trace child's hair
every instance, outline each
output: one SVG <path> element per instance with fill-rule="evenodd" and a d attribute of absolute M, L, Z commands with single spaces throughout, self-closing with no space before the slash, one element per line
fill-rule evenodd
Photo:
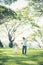
<path fill-rule="evenodd" d="M 14 45 L 14 46 L 18 46 L 16 42 Z"/>

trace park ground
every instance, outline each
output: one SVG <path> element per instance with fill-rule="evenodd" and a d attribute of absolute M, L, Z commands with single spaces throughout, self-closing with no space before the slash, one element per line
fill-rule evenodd
<path fill-rule="evenodd" d="M 12 48 L 0 48 L 0 65 L 43 65 L 43 49 L 29 49 L 27 50 L 27 54 L 25 55 L 22 54 L 21 49 L 19 49 L 18 54 L 14 54 L 14 49 Z"/>

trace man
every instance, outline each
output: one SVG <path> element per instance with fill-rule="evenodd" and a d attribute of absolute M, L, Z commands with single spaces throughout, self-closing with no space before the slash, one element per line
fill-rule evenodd
<path fill-rule="evenodd" d="M 23 37 L 23 45 L 22 50 L 22 54 L 26 54 L 27 50 L 27 39 L 26 41 L 25 37 Z"/>

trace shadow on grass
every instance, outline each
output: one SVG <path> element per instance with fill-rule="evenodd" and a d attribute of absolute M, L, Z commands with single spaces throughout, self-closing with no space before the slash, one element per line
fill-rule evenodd
<path fill-rule="evenodd" d="M 14 55 L 10 56 L 12 55 L 8 55 L 5 53 L 3 54 L 1 50 L 2 55 L 1 53 L 0 56 L 0 65 L 5 65 L 6 62 L 7 65 L 10 65 L 11 62 L 11 65 L 17 65 L 15 64 L 20 65 L 43 65 L 43 57 L 42 59 L 43 55 L 43 52 L 39 52 L 39 54 L 35 53 L 37 54 L 32 53 L 34 54 L 28 55 L 30 54 L 26 55 Z M 8 63 L 9 61 L 9 64 Z"/>
<path fill-rule="evenodd" d="M 39 65 L 43 65 L 43 62 L 39 62 Z"/>
<path fill-rule="evenodd" d="M 3 64 L 9 60 L 8 56 L 0 54 L 0 65 L 5 65 Z"/>
<path fill-rule="evenodd" d="M 0 60 L 0 65 L 3 65 L 8 62 L 11 62 L 13 63 L 14 60 L 14 65 L 16 63 L 18 65 L 37 65 L 33 63 L 32 64 L 28 62 L 32 61 L 34 61 L 29 59 L 31 58 L 23 57 L 15 57 L 7 56 L 3 56 L 0 58 L 1 62 Z M 9 61 L 9 60 L 10 60 L 11 61 Z M 10 65 L 10 64 L 9 63 L 9 65 Z"/>
<path fill-rule="evenodd" d="M 18 54 L 17 56 L 13 55 L 15 56 L 13 57 L 5 55 L 1 55 L 0 53 L 0 65 L 3 65 L 8 62 L 11 62 L 13 63 L 14 60 L 14 65 L 16 63 L 18 65 L 39 65 L 37 64 L 42 65 L 43 65 L 43 61 L 38 61 L 38 58 L 41 56 L 39 55 L 34 55 L 30 56 L 32 55 L 28 56 L 29 55 L 25 56 L 25 55 L 18 57 Z M 9 60 L 10 60 L 11 61 L 9 61 Z M 9 63 L 9 65 L 10 65 L 10 64 Z"/>

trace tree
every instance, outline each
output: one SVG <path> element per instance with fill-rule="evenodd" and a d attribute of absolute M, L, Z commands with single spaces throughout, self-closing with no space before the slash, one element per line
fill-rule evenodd
<path fill-rule="evenodd" d="M 9 12 L 9 8 L 6 13 L 4 13 L 4 16 L 1 17 L 2 19 L 1 19 L 1 25 L 3 21 L 3 23 L 7 21 L 7 22 L 10 22 L 10 20 L 14 18 L 20 21 L 20 25 L 27 25 L 28 24 L 29 25 L 30 24 L 31 25 L 31 28 L 35 34 L 38 36 L 39 35 L 39 38 L 41 36 L 41 33 L 40 32 L 42 31 L 40 30 L 41 29 L 40 26 L 37 24 L 37 22 L 39 22 L 38 20 L 36 23 L 34 19 L 35 17 L 39 17 L 40 18 L 41 16 L 43 16 L 43 0 L 30 0 L 28 4 L 25 8 L 23 8 L 22 9 L 15 12 L 14 14 L 14 10 L 12 14 L 7 12 Z M 11 31 L 13 27 L 15 27 L 14 24 L 13 27 L 11 28 L 10 31 L 8 31 L 8 37 L 10 41 L 12 41 L 12 34 L 11 34 Z M 2 12 L 2 11 L 6 11 L 2 9 L 0 11 Z M 8 13 L 8 17 L 6 13 Z M 6 17 L 4 17 L 5 15 L 6 14 Z M 13 17 L 13 15 L 16 17 Z M 14 30 L 16 29 L 14 28 Z M 37 34 L 37 32 L 39 33 Z M 12 12 L 12 11 L 10 10 Z M 2 13 L 3 14 L 3 13 Z M 11 14 L 11 15 L 10 15 Z M 13 15 L 12 14 L 13 14 Z M 15 22 L 14 22 L 15 23 Z M 36 37 L 36 36 L 35 37 Z"/>
<path fill-rule="evenodd" d="M 16 19 L 17 14 L 15 13 L 17 12 L 15 12 L 10 9 L 3 6 L 0 6 L 0 24 L 2 24 L 6 22 L 8 22 L 13 19 L 15 18 Z"/>
<path fill-rule="evenodd" d="M 11 29 L 8 25 L 8 23 L 6 24 L 7 23 L 4 24 L 6 28 L 8 34 L 8 38 L 10 43 L 9 42 L 9 47 L 13 48 L 11 47 L 13 47 L 13 43 L 15 40 L 15 32 L 16 32 L 18 27 L 20 26 L 21 22 L 17 24 L 16 21 L 14 24 L 14 21 L 12 26 L 11 24 Z"/>
<path fill-rule="evenodd" d="M 0 3 L 4 4 L 3 3 L 6 5 L 10 5 L 14 2 L 18 0 L 0 0 Z"/>
<path fill-rule="evenodd" d="M 5 27 L 6 27 L 8 34 L 8 38 L 10 43 L 9 43 L 9 47 L 11 47 L 12 48 L 13 47 L 13 42 L 15 40 L 15 38 L 13 38 L 13 35 L 16 30 L 15 28 L 13 28 L 13 25 L 11 29 L 10 29 L 7 27 L 7 24 L 5 24 Z M 13 31 L 13 34 L 12 34 Z M 12 28 L 13 28 L 13 29 Z"/>
<path fill-rule="evenodd" d="M 0 39 L 0 47 L 3 47 L 3 45 Z"/>

